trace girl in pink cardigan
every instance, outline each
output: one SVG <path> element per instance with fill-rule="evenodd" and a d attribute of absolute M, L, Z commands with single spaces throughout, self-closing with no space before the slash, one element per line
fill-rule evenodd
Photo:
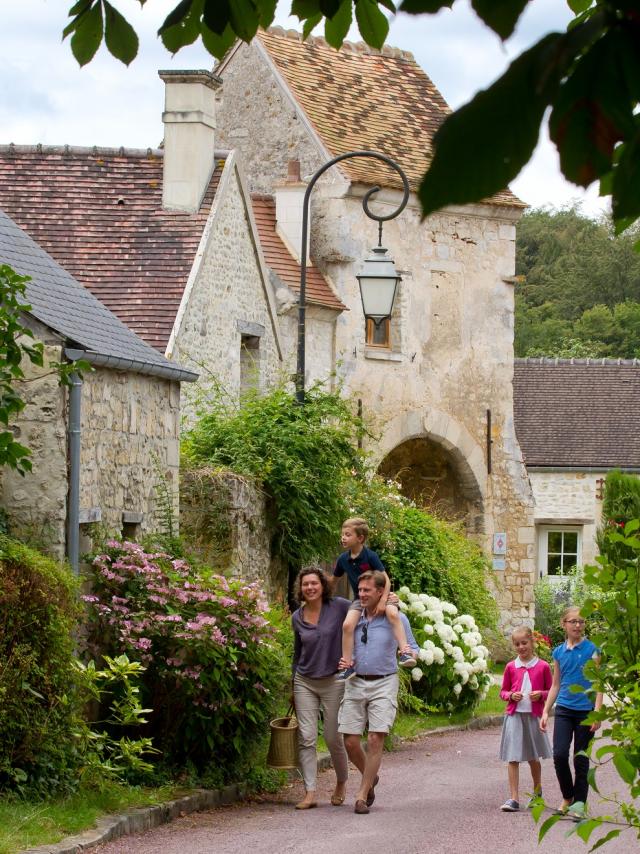
<path fill-rule="evenodd" d="M 519 763 L 525 761 L 529 762 L 533 783 L 533 796 L 527 804 L 529 808 L 534 798 L 541 796 L 541 767 L 540 758 L 548 758 L 552 755 L 548 737 L 539 728 L 539 722 L 552 682 L 552 676 L 549 664 L 535 656 L 533 631 L 528 627 L 522 626 L 515 629 L 512 634 L 512 642 L 518 654 L 516 659 L 507 663 L 503 677 L 500 697 L 508 703 L 503 724 L 499 758 L 508 763 L 508 773 L 510 797 L 501 807 L 502 812 L 515 812 L 520 809 L 518 789 L 519 785 Z"/>

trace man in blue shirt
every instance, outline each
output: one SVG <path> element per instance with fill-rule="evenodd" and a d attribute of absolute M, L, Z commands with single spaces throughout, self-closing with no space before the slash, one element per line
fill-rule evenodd
<path fill-rule="evenodd" d="M 385 615 L 376 616 L 376 610 L 385 591 L 385 575 L 381 572 L 364 572 L 359 578 L 358 595 L 363 610 L 355 632 L 354 658 L 356 675 L 346 683 L 339 716 L 339 731 L 344 734 L 345 747 L 350 759 L 362 774 L 361 785 L 356 795 L 355 814 L 367 814 L 374 801 L 385 736 L 393 726 L 397 705 L 398 682 L 397 645 L 390 623 Z M 419 649 L 412 634 L 408 619 L 401 612 L 400 616 L 410 648 L 417 654 Z M 362 748 L 361 736 L 368 726 L 368 743 L 366 755 Z"/>

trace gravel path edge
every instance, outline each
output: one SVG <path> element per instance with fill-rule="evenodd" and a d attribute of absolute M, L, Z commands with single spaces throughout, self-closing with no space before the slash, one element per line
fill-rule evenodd
<path fill-rule="evenodd" d="M 95 827 L 76 835 L 68 837 L 57 843 L 51 843 L 23 850 L 20 854 L 78 854 L 102 844 L 125 836 L 143 832 L 169 822 L 181 816 L 196 812 L 234 803 L 243 800 L 247 794 L 247 784 L 241 783 L 227 786 L 221 789 L 200 789 L 186 796 L 158 805 L 134 809 L 121 814 L 103 816 L 96 821 Z M 429 736 L 465 730 L 483 729 L 488 727 L 501 725 L 504 715 L 489 715 L 473 719 L 465 724 L 441 727 L 417 733 L 411 740 Z M 328 752 L 318 756 L 318 770 L 324 770 L 332 766 Z M 400 744 L 407 739 L 395 737 L 394 743 Z"/>

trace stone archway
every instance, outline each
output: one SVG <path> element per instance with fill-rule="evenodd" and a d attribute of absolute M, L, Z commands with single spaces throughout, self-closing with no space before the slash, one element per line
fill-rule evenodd
<path fill-rule="evenodd" d="M 447 518 L 461 520 L 469 534 L 482 534 L 485 530 L 485 513 L 486 471 L 484 457 L 481 450 L 466 429 L 447 414 L 437 410 L 431 410 L 425 414 L 414 412 L 400 414 L 388 425 L 378 449 L 378 470 L 380 474 L 398 481 L 404 494 L 421 506 Z"/>

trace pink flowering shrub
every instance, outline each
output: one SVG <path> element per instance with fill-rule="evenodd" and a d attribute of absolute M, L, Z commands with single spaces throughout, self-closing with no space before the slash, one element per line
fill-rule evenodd
<path fill-rule="evenodd" d="M 148 732 L 168 765 L 182 767 L 189 763 L 201 772 L 212 763 L 223 770 L 222 777 L 231 778 L 247 762 L 259 736 L 264 734 L 274 703 L 288 676 L 284 655 L 268 617 L 267 604 L 258 585 L 227 579 L 206 569 L 195 569 L 182 559 L 173 559 L 165 553 L 149 553 L 136 543 L 109 541 L 104 552 L 94 559 L 93 593 L 84 597 L 89 606 L 93 624 L 90 640 L 92 654 L 124 654 L 145 665 L 143 705 L 154 710 L 149 716 Z"/>

